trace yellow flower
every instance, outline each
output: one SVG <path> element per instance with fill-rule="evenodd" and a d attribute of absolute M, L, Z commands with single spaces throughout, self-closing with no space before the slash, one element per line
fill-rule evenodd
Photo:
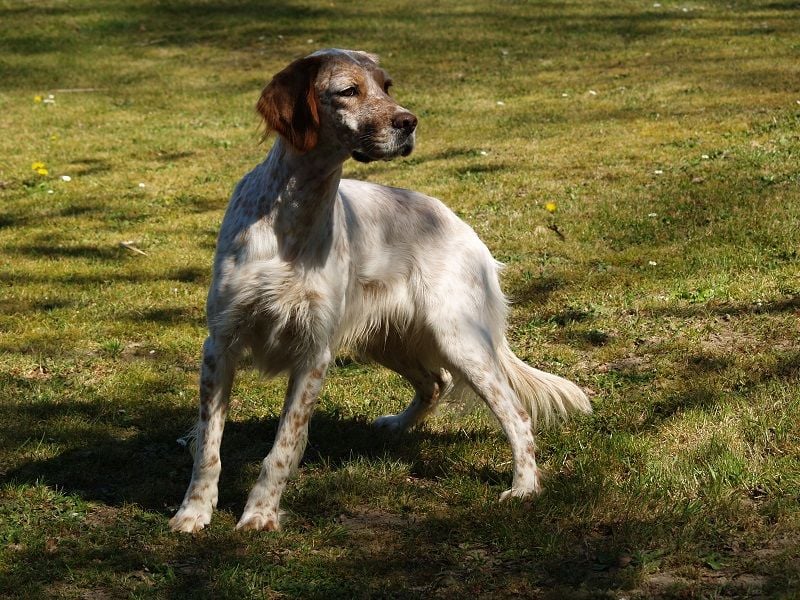
<path fill-rule="evenodd" d="M 544 207 L 549 213 L 553 213 L 556 211 L 557 207 L 556 203 L 551 201 L 552 202 L 547 202 Z"/>
<path fill-rule="evenodd" d="M 34 103 L 40 103 L 43 101 L 43 97 L 40 95 L 35 95 L 33 99 Z"/>
<path fill-rule="evenodd" d="M 37 169 L 37 171 L 36 171 L 39 175 L 44 176 L 48 175 L 49 171 L 45 168 L 44 167 Z"/>
<path fill-rule="evenodd" d="M 57 134 L 53 134 L 50 137 L 50 139 L 51 141 L 55 141 L 59 139 L 59 136 Z"/>
<path fill-rule="evenodd" d="M 40 169 L 45 168 L 45 164 L 40 161 L 36 161 L 31 164 L 31 166 L 32 170 L 37 171 Z"/>

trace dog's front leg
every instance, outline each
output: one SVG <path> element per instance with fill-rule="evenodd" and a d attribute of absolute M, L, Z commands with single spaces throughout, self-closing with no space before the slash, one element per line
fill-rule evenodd
<path fill-rule="evenodd" d="M 259 477 L 250 494 L 242 516 L 235 528 L 247 530 L 279 530 L 279 501 L 289 477 L 299 464 L 306 445 L 309 420 L 313 412 L 331 356 L 330 352 L 326 350 L 314 361 L 296 369 L 291 373 L 283 409 L 272 449 L 263 461 Z"/>
<path fill-rule="evenodd" d="M 179 510 L 169 523 L 173 531 L 194 532 L 201 529 L 210 522 L 212 511 L 216 507 L 218 495 L 218 481 L 221 469 L 220 456 L 220 447 L 232 384 L 236 367 L 237 355 L 226 340 L 219 340 L 211 336 L 206 339 L 203 349 L 203 362 L 201 370 L 199 415 L 194 431 L 194 463 L 191 481 Z"/>

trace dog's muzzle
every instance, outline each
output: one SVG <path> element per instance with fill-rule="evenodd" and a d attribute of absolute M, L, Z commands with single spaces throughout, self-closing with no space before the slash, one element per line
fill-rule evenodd
<path fill-rule="evenodd" d="M 395 114 L 391 120 L 392 129 L 395 139 L 400 138 L 404 140 L 399 143 L 392 144 L 393 147 L 384 149 L 379 146 L 373 148 L 379 152 L 376 154 L 369 154 L 361 150 L 353 150 L 351 154 L 354 159 L 363 163 L 367 163 L 379 160 L 389 160 L 397 156 L 405 157 L 411 154 L 414 148 L 415 140 L 414 132 L 418 123 L 417 117 L 408 111 L 402 110 Z"/>

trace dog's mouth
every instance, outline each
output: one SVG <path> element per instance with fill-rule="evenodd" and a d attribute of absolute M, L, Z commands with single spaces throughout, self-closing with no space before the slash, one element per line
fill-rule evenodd
<path fill-rule="evenodd" d="M 398 148 L 392 151 L 383 152 L 378 155 L 372 155 L 360 150 L 353 150 L 351 153 L 352 158 L 357 161 L 363 163 L 368 163 L 380 160 L 388 161 L 398 156 L 406 157 L 410 155 L 414 148 L 414 142 L 413 137 L 409 137 L 409 139 Z"/>
<path fill-rule="evenodd" d="M 372 162 L 377 159 L 372 158 L 366 154 L 355 149 L 352 153 L 352 158 L 359 162 L 363 163 L 367 163 Z"/>

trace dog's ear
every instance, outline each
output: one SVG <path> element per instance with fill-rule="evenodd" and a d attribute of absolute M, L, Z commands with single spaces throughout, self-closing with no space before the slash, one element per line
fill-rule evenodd
<path fill-rule="evenodd" d="M 296 60 L 276 75 L 264 89 L 256 107 L 264 119 L 267 127 L 267 133 L 271 130 L 278 132 L 298 150 L 305 153 L 317 145 L 319 122 L 318 100 L 314 85 L 321 59 L 313 56 Z"/>

